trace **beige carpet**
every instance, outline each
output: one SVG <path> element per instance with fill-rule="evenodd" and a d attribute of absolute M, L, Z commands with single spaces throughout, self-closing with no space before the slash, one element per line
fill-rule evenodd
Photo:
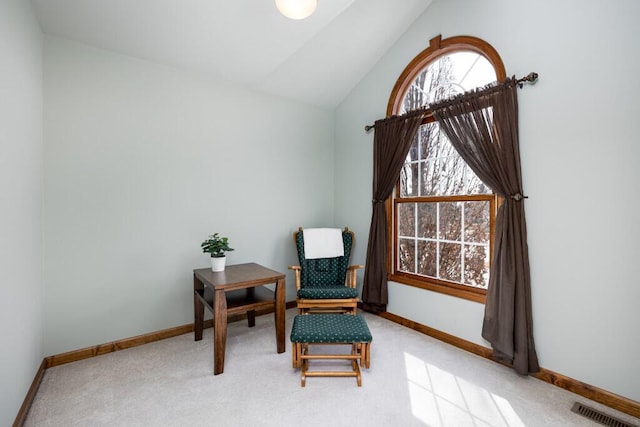
<path fill-rule="evenodd" d="M 639 426 L 639 420 L 535 379 L 521 377 L 504 367 L 373 315 L 365 314 L 373 338 L 370 370 L 363 369 L 362 387 L 357 387 L 355 378 L 308 378 L 306 388 L 300 387 L 300 372 L 291 368 L 291 352 L 288 335 L 295 310 L 287 310 L 287 352 L 277 355 L 272 315 L 257 317 L 255 328 L 248 328 L 245 321 L 229 324 L 225 372 L 221 375 L 213 376 L 212 329 L 206 329 L 203 341 L 195 342 L 190 334 L 57 367 L 47 370 L 26 422 L 27 426 L 351 426 L 599 426 L 569 410 L 574 402 L 579 401 Z"/>

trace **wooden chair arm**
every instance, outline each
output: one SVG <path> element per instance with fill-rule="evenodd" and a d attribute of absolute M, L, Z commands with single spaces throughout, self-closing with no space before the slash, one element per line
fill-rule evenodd
<path fill-rule="evenodd" d="M 347 271 L 346 280 L 345 286 L 353 288 L 355 288 L 357 283 L 357 270 L 365 267 L 363 266 L 365 265 L 352 265 L 347 267 Z"/>
<path fill-rule="evenodd" d="M 288 267 L 288 269 L 293 270 L 295 274 L 296 288 L 296 290 L 300 290 L 301 282 L 301 270 L 302 270 L 301 266 L 297 265 L 293 265 Z"/>

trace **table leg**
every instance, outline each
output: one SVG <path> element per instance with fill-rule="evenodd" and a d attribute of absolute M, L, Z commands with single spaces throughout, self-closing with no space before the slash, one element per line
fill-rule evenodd
<path fill-rule="evenodd" d="M 214 376 L 223 373 L 224 367 L 224 361 L 226 344 L 227 326 L 227 305 L 225 292 L 222 290 L 216 290 L 214 298 Z"/>
<path fill-rule="evenodd" d="M 248 327 L 253 327 L 255 326 L 255 322 L 256 312 L 255 310 L 250 310 L 246 312 L 248 323 Z M 252 287 L 246 289 L 247 297 L 248 299 L 252 299 L 254 297 L 255 293 L 255 289 L 256 288 Z"/>
<path fill-rule="evenodd" d="M 286 312 L 285 291 L 286 293 L 285 284 L 285 278 L 277 280 L 275 295 L 275 321 L 277 345 L 277 352 L 281 353 L 285 352 L 285 322 Z"/>
<path fill-rule="evenodd" d="M 204 306 L 202 302 L 198 297 L 198 293 L 203 292 L 204 287 L 203 283 L 197 278 L 194 273 L 194 340 L 197 341 L 202 340 L 203 335 L 204 313 Z"/>
<path fill-rule="evenodd" d="M 254 327 L 255 325 L 256 310 L 248 310 L 247 313 L 248 327 Z"/>

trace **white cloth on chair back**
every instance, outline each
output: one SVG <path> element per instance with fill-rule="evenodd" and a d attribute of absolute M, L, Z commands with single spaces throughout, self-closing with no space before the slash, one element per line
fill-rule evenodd
<path fill-rule="evenodd" d="M 342 234 L 342 230 L 337 228 L 312 228 L 308 229 L 303 229 L 303 235 L 305 259 L 333 258 L 344 256 L 344 250 Z"/>

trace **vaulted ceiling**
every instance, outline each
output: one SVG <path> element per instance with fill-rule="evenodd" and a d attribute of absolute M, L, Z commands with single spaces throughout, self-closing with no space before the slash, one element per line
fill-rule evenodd
<path fill-rule="evenodd" d="M 221 80 L 244 87 L 332 109 L 345 97 L 410 25 L 430 4 L 432 0 L 319 0 L 316 12 L 309 18 L 298 21 L 286 18 L 279 14 L 273 0 L 31 0 L 44 33 L 167 65 L 210 74 Z"/>

